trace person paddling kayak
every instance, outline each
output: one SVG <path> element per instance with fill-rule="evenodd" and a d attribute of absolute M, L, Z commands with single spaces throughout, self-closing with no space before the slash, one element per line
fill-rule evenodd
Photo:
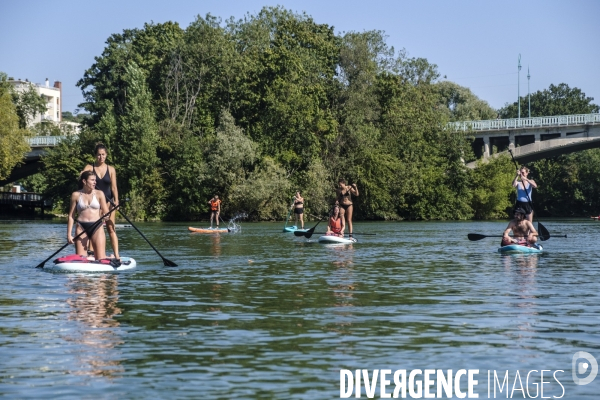
<path fill-rule="evenodd" d="M 519 207 L 514 212 L 514 219 L 510 221 L 502 236 L 501 246 L 504 246 L 512 244 L 517 244 L 525 246 L 536 246 L 537 238 L 537 232 L 533 225 L 529 220 L 525 218 L 526 213 L 525 210 Z M 512 231 L 513 235 L 512 239 L 508 234 Z"/>
<path fill-rule="evenodd" d="M 532 196 L 532 188 L 537 188 L 537 185 L 534 180 L 528 178 L 529 168 L 522 166 L 517 172 L 512 184 L 517 190 L 517 200 L 515 204 L 513 212 L 518 208 L 522 208 L 525 212 L 526 218 L 531 222 L 533 222 L 533 211 L 531 203 Z"/>

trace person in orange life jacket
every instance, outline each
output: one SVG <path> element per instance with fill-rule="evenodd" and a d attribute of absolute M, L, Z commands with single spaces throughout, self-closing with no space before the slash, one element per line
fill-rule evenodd
<path fill-rule="evenodd" d="M 94 154 L 97 160 L 92 164 L 86 165 L 82 173 L 86 171 L 92 171 L 96 177 L 96 188 L 104 193 L 107 202 L 111 202 L 114 206 L 119 205 L 117 183 L 117 177 L 115 168 L 106 163 L 107 153 L 107 149 L 105 145 L 101 143 L 97 143 L 95 147 Z M 112 212 L 110 217 L 106 222 L 106 227 L 109 234 L 111 245 L 115 258 L 119 259 L 119 250 L 118 239 L 115 228 L 116 212 Z"/>
<path fill-rule="evenodd" d="M 87 250 L 90 240 L 93 245 L 95 259 L 97 260 L 106 258 L 105 250 L 106 240 L 105 234 L 101 223 L 94 225 L 102 215 L 108 213 L 108 206 L 103 192 L 99 190 L 95 190 L 96 182 L 96 175 L 91 171 L 84 171 L 80 178 L 83 188 L 72 193 L 70 204 L 70 209 L 68 217 L 67 236 L 68 243 L 75 244 L 77 254 L 83 256 L 87 255 Z M 75 220 L 75 212 L 78 216 L 76 231 L 76 235 L 84 231 L 86 232 L 74 242 L 72 230 Z M 104 220 L 108 220 L 107 216 Z"/>
<path fill-rule="evenodd" d="M 526 217 L 530 222 L 533 222 L 533 210 L 530 201 L 531 200 L 532 188 L 537 188 L 537 185 L 534 180 L 527 178 L 529 171 L 528 167 L 522 166 L 517 172 L 512 184 L 517 190 L 517 200 L 515 204 L 513 212 L 518 208 L 521 208 L 525 211 Z"/>
<path fill-rule="evenodd" d="M 219 227 L 219 218 L 221 202 L 218 195 L 216 195 L 208 202 L 211 208 L 210 223 L 210 229 L 212 229 L 213 219 L 214 218 L 216 222 L 216 226 L 217 230 Z"/>
<path fill-rule="evenodd" d="M 521 208 L 517 208 L 514 215 L 514 219 L 510 221 L 507 228 L 505 229 L 501 243 L 501 246 L 504 246 L 514 244 L 534 246 L 537 241 L 537 232 L 533 225 L 529 220 L 525 218 L 525 210 Z M 508 235 L 512 229 L 513 234 L 512 238 Z"/>
<path fill-rule="evenodd" d="M 332 213 L 329 219 L 327 228 L 326 235 L 331 235 L 340 237 L 344 237 L 345 221 L 344 217 L 340 213 L 340 209 L 339 205 L 335 205 L 333 209 Z"/>

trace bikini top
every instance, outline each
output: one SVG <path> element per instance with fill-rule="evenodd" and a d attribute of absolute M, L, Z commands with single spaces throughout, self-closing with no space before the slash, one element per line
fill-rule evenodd
<path fill-rule="evenodd" d="M 294 202 L 295 206 L 303 205 L 303 201 L 296 201 Z"/>
<path fill-rule="evenodd" d="M 82 194 L 84 193 L 80 190 L 80 195 L 77 204 L 77 211 L 80 212 L 86 209 L 90 208 L 99 210 L 100 209 L 100 205 L 98 200 L 97 200 L 95 191 L 92 191 L 92 199 L 90 203 L 89 204 L 85 204 Z"/>

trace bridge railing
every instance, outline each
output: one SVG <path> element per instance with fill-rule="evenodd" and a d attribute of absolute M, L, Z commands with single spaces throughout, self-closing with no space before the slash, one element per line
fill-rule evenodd
<path fill-rule="evenodd" d="M 537 117 L 525 118 L 498 119 L 494 120 L 466 121 L 461 121 L 448 123 L 448 128 L 459 131 L 483 131 L 507 129 L 540 127 L 551 126 L 562 126 L 600 123 L 600 114 L 594 113 L 592 114 L 581 114 L 558 116 Z"/>
<path fill-rule="evenodd" d="M 28 138 L 29 143 L 30 147 L 52 147 L 58 145 L 59 142 L 66 139 L 68 136 L 37 136 Z"/>

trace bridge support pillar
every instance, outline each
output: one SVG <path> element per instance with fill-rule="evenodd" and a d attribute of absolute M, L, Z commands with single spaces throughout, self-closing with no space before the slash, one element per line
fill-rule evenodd
<path fill-rule="evenodd" d="M 509 144 L 508 148 L 512 150 L 514 150 L 515 146 L 515 136 L 513 132 L 509 132 Z"/>
<path fill-rule="evenodd" d="M 536 133 L 535 131 L 534 138 L 535 136 L 535 141 L 536 143 L 541 141 L 541 134 L 538 130 Z"/>
<path fill-rule="evenodd" d="M 484 136 L 483 138 L 484 144 L 483 159 L 488 158 L 490 155 L 490 140 L 489 136 Z"/>

